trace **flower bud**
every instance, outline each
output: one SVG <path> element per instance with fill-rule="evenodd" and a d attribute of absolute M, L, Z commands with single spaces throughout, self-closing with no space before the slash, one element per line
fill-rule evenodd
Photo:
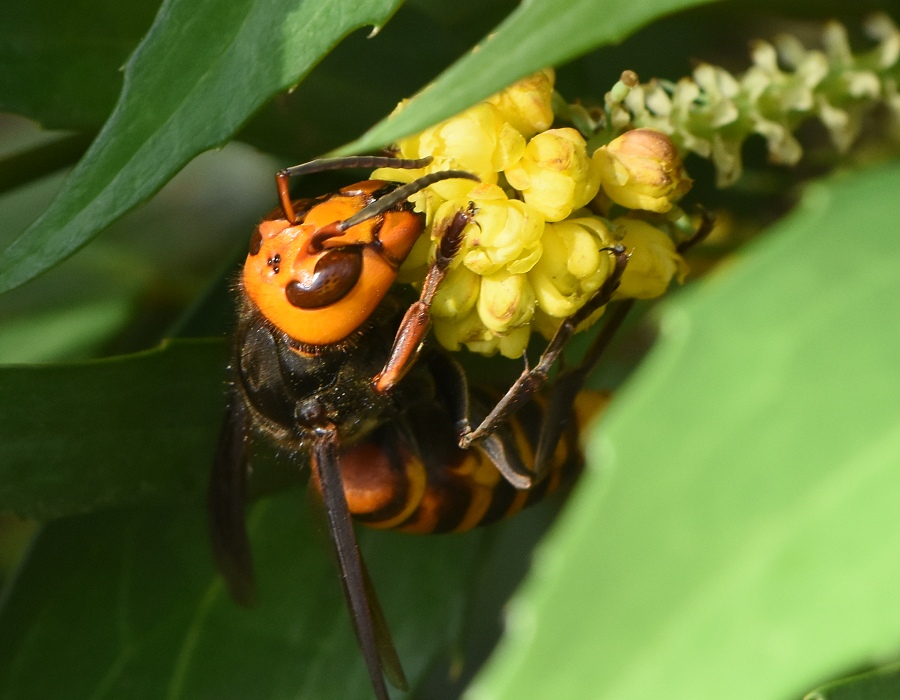
<path fill-rule="evenodd" d="M 481 287 L 481 278 L 464 266 L 460 265 L 449 270 L 445 278 L 439 285 L 431 307 L 431 313 L 435 316 L 452 320 L 462 318 L 473 309 L 478 298 Z"/>
<path fill-rule="evenodd" d="M 401 140 L 398 144 L 401 157 L 416 159 L 430 156 L 434 160 L 423 171 L 430 172 L 452 169 L 464 170 L 478 175 L 483 182 L 493 183 L 497 182 L 497 173 L 519 159 L 524 151 L 525 141 L 522 134 L 501 117 L 497 109 L 487 102 L 482 102 L 447 120 L 427 129 L 419 134 Z M 461 180 L 449 180 L 433 184 L 432 188 L 445 199 L 461 196 L 473 183 Z"/>
<path fill-rule="evenodd" d="M 631 298 L 646 299 L 658 297 L 665 293 L 672 278 L 676 277 L 681 284 L 689 270 L 687 264 L 678 252 L 670 237 L 663 231 L 643 220 L 632 218 L 622 217 L 613 222 L 624 235 L 620 242 L 625 245 L 631 255 L 623 273 L 619 287 L 613 299 Z"/>
<path fill-rule="evenodd" d="M 473 310 L 470 314 L 460 319 L 452 321 L 438 317 L 433 318 L 435 336 L 441 345 L 451 351 L 458 351 L 463 344 L 472 352 L 488 356 L 493 355 L 499 352 L 504 356 L 510 358 L 520 358 L 524 352 L 531 334 L 531 328 L 528 324 L 501 334 L 496 334 L 484 326 L 477 312 Z"/>
<path fill-rule="evenodd" d="M 494 332 L 500 334 L 525 325 L 529 322 L 534 312 L 535 296 L 526 276 L 522 274 L 512 274 L 503 271 L 482 277 L 480 293 L 477 302 L 478 315 L 485 327 Z"/>
<path fill-rule="evenodd" d="M 458 319 L 448 319 L 437 316 L 432 317 L 434 333 L 440 345 L 451 351 L 457 351 L 464 345 L 476 342 L 483 342 L 489 340 L 493 335 L 481 322 L 474 308 L 470 313 Z"/>
<path fill-rule="evenodd" d="M 531 335 L 531 327 L 526 325 L 512 330 L 505 334 L 492 336 L 490 340 L 483 342 L 468 343 L 467 347 L 470 351 L 489 356 L 498 352 L 505 357 L 512 359 L 521 358 L 524 353 Z"/>
<path fill-rule="evenodd" d="M 542 214 L 547 221 L 560 221 L 570 215 L 572 211 L 587 204 L 598 192 L 600 181 L 599 169 L 593 160 L 588 157 L 585 140 L 576 130 L 569 128 L 547 130 L 534 136 L 528 144 L 521 159 L 514 165 L 504 171 L 509 184 L 522 193 L 524 200 Z"/>
<path fill-rule="evenodd" d="M 470 203 L 474 204 L 474 220 L 464 229 L 464 240 L 458 259 L 473 272 L 480 275 L 489 275 L 504 270 L 509 273 L 520 274 L 528 271 L 537 261 L 542 253 L 540 239 L 544 224 L 543 218 L 526 203 L 509 199 L 499 186 L 482 183 L 471 190 L 466 197 L 447 201 L 436 213 L 437 221 L 466 209 Z"/>
<path fill-rule="evenodd" d="M 554 118 L 551 101 L 555 76 L 554 70 L 547 68 L 517 82 L 486 100 L 498 109 L 499 114 L 526 138 L 549 128 Z"/>
<path fill-rule="evenodd" d="M 422 281 L 427 273 L 430 264 L 433 248 L 432 241 L 426 236 L 422 235 L 417 239 L 410 252 L 399 268 L 397 278 L 397 282 L 403 284 L 414 283 L 418 283 Z"/>
<path fill-rule="evenodd" d="M 542 238 L 543 254 L 529 274 L 539 309 L 549 316 L 559 319 L 569 316 L 580 308 L 600 287 L 612 271 L 612 263 L 609 253 L 602 250 L 616 242 L 607 224 L 597 217 L 581 217 L 560 222 L 546 224 Z"/>
<path fill-rule="evenodd" d="M 640 128 L 626 132 L 595 152 L 593 158 L 599 168 L 602 188 L 613 202 L 625 207 L 662 213 L 669 211 L 675 202 L 689 190 L 692 182 L 686 175 L 678 151 L 667 135 L 654 129 Z"/>

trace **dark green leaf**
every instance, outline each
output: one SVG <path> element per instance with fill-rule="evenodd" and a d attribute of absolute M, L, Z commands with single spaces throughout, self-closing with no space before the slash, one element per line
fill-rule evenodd
<path fill-rule="evenodd" d="M 0 6 L 0 111 L 14 112 L 36 120 L 46 127 L 94 131 L 102 124 L 112 109 L 122 85 L 121 67 L 149 27 L 159 4 L 158 0 L 134 0 L 127 2 L 112 0 L 77 0 L 34 3 L 27 0 L 5 0 Z"/>
<path fill-rule="evenodd" d="M 804 700 L 894 700 L 900 696 L 900 664 L 895 664 L 842 679 L 825 685 L 805 695 Z"/>
<path fill-rule="evenodd" d="M 163 336 L 172 336 L 171 323 L 215 277 L 222 279 L 214 302 L 205 306 L 199 319 L 188 330 L 192 336 L 224 336 L 234 314 L 228 289 L 239 260 L 238 251 L 245 252 L 248 233 L 274 199 L 270 176 L 275 167 L 271 160 L 242 146 L 233 145 L 193 160 L 151 203 L 114 224 L 100 242 L 86 248 L 43 277 L 0 296 L 0 364 L 35 362 L 69 362 L 97 356 L 128 353 L 157 345 Z M 1 238 L 21 232 L 61 185 L 61 178 L 50 178 L 0 198 Z"/>
<path fill-rule="evenodd" d="M 11 366 L 0 368 L 0 508 L 33 517 L 46 518 L 88 511 L 111 505 L 198 494 L 203 491 L 225 402 L 226 344 L 218 341 L 174 341 L 154 351 L 106 360 L 55 366 Z"/>
<path fill-rule="evenodd" d="M 612 0 L 601 3 L 594 0 L 545 0 L 525 2 L 483 41 L 424 90 L 409 101 L 402 111 L 380 122 L 359 139 L 340 149 L 341 153 L 364 152 L 376 149 L 452 115 L 520 78 L 544 67 L 559 65 L 600 46 L 620 41 L 638 28 L 669 13 L 716 0 Z M 601 92 L 612 86 L 601 86 Z"/>
<path fill-rule="evenodd" d="M 0 291 L 15 287 L 61 261 L 118 217 L 155 193 L 176 171 L 198 153 L 225 142 L 270 96 L 298 82 L 335 43 L 358 26 L 384 24 L 400 0 L 333 0 L 327 3 L 309 0 L 235 0 L 224 4 L 212 1 L 173 0 L 167 4 L 126 68 L 125 86 L 118 105 L 94 145 L 72 173 L 66 187 L 43 217 L 0 255 Z"/>
<path fill-rule="evenodd" d="M 62 358 L 87 357 L 104 341 L 109 339 L 115 332 L 125 326 L 132 311 L 133 302 L 128 296 L 75 302 L 59 310 L 36 313 L 6 321 L 0 328 L 0 364 L 41 363 L 58 361 Z"/>
<path fill-rule="evenodd" d="M 372 698 L 372 690 L 345 611 L 336 569 L 310 523 L 302 496 L 295 491 L 256 505 L 249 520 L 259 582 L 258 606 L 241 610 L 230 600 L 212 567 L 202 506 L 116 511 L 55 521 L 43 530 L 0 613 L 0 695 L 15 700 L 128 698 L 132 700 L 247 698 L 266 700 L 281 698 Z M 475 588 L 498 589 L 496 578 L 486 578 L 498 556 L 515 555 L 524 562 L 523 538 L 494 537 L 520 528 L 516 522 L 496 530 L 441 537 L 415 537 L 368 531 L 360 542 L 413 689 L 434 669 L 451 666 L 450 656 L 461 658 L 466 649 L 457 647 Z M 480 615 L 496 619 L 497 606 L 477 609 Z M 438 689 L 449 682 L 446 670 L 435 677 Z"/>
<path fill-rule="evenodd" d="M 593 446 L 594 465 L 542 552 L 529 583 L 512 609 L 507 641 L 472 697 L 515 698 L 577 697 L 775 700 L 799 694 L 821 678 L 894 652 L 900 637 L 896 606 L 900 591 L 900 361 L 900 247 L 895 244 L 900 205 L 889 193 L 900 191 L 900 164 L 811 187 L 800 210 L 744 259 L 669 306 L 663 318 L 661 342 L 614 405 Z"/>
<path fill-rule="evenodd" d="M 348 37 L 330 53 L 294 91 L 280 96 L 264 108 L 236 137 L 297 163 L 312 158 L 357 136 L 386 114 L 390 113 L 400 100 L 412 94 L 460 56 L 515 5 L 507 0 L 479 0 L 478 7 L 470 7 L 449 27 L 446 15 L 450 7 L 443 1 L 438 8 L 421 8 L 407 2 L 373 39 L 359 32 Z M 460 11 L 455 1 L 452 10 Z"/>
<path fill-rule="evenodd" d="M 77 134 L 58 138 L 7 157 L 0 160 L 0 194 L 72 165 L 84 154 L 91 140 L 88 136 Z"/>

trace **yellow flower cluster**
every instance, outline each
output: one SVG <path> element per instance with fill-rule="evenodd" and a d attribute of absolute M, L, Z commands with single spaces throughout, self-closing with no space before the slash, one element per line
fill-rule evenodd
<path fill-rule="evenodd" d="M 474 211 L 473 221 L 465 228 L 463 245 L 438 291 L 431 310 L 437 341 L 452 351 L 463 345 L 476 352 L 517 357 L 523 353 L 533 330 L 549 338 L 564 319 L 576 311 L 602 286 L 614 267 L 609 249 L 620 241 L 633 250 L 618 296 L 649 298 L 663 293 L 673 277 L 683 278 L 686 268 L 666 232 L 633 215 L 612 221 L 592 213 L 589 207 L 594 200 L 603 201 L 593 208 L 606 212 L 611 202 L 631 210 L 666 213 L 690 185 L 669 137 L 649 129 L 630 131 L 590 155 L 583 135 L 571 128 L 552 128 L 553 70 L 544 70 L 519 82 L 462 113 L 396 144 L 402 158 L 432 158 L 431 164 L 420 170 L 379 169 L 371 177 L 406 182 L 431 172 L 451 169 L 466 170 L 479 176 L 481 183 L 459 179 L 440 181 L 411 198 L 433 232 L 442 231 L 442 223 L 461 210 Z M 400 281 L 420 281 L 435 250 L 432 237 L 423 236 L 402 268 Z"/>

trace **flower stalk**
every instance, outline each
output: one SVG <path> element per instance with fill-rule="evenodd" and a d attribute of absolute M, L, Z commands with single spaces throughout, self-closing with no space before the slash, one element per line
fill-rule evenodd
<path fill-rule="evenodd" d="M 770 42 L 756 41 L 751 50 L 752 67 L 737 77 L 720 67 L 700 63 L 691 75 L 676 82 L 655 79 L 641 84 L 630 70 L 605 96 L 605 114 L 592 120 L 577 105 L 569 106 L 570 118 L 578 123 L 592 146 L 601 146 L 628 129 L 647 127 L 666 133 L 683 153 L 691 152 L 714 162 L 719 187 L 731 186 L 742 173 L 741 149 L 744 141 L 755 133 L 766 139 L 771 162 L 792 166 L 802 157 L 802 147 L 793 134 L 801 123 L 817 117 L 825 126 L 837 151 L 846 152 L 858 137 L 864 115 L 878 104 L 884 104 L 896 118 L 900 117 L 900 30 L 885 13 L 869 17 L 863 28 L 875 45 L 867 51 L 853 53 L 845 26 L 833 21 L 826 25 L 822 35 L 822 49 L 807 49 L 796 36 L 782 35 Z"/>

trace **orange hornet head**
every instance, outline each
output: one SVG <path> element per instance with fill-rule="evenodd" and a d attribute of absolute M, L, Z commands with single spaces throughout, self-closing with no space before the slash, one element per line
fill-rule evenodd
<path fill-rule="evenodd" d="M 298 202 L 297 224 L 290 224 L 278 210 L 260 224 L 251 239 L 249 251 L 243 270 L 243 288 L 265 317 L 281 330 L 300 343 L 315 345 L 335 343 L 347 337 L 365 321 L 383 299 L 397 275 L 397 271 L 424 228 L 424 216 L 413 211 L 411 205 L 404 202 L 379 215 L 341 231 L 336 227 L 395 186 L 391 183 L 369 180 L 345 188 L 318 201 Z"/>

